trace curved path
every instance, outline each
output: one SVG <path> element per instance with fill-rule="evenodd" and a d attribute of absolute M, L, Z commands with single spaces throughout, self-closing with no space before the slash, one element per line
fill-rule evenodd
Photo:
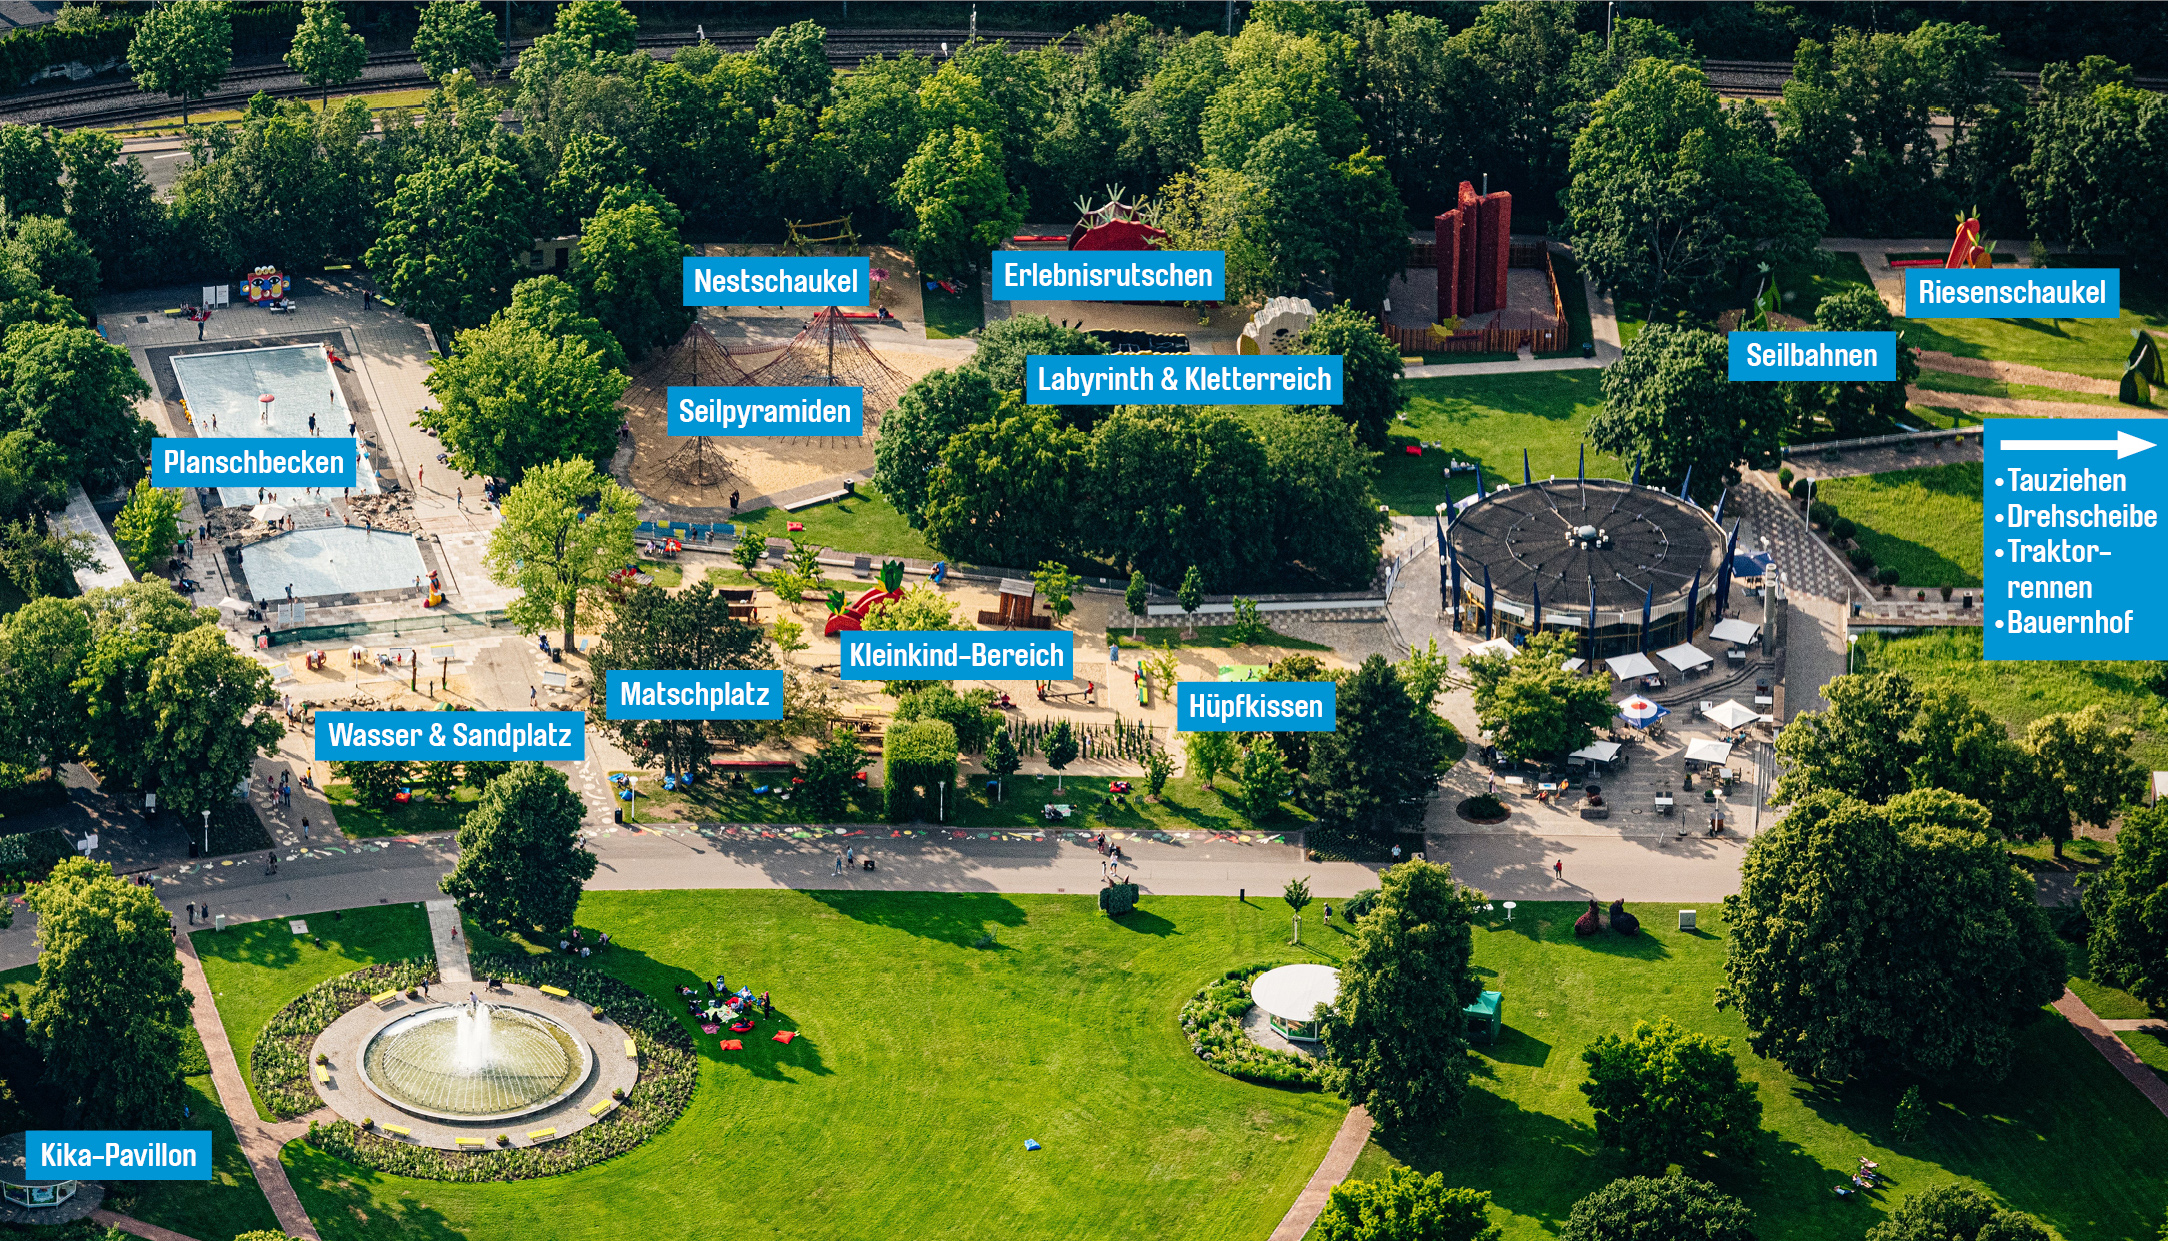
<path fill-rule="evenodd" d="M 1335 1187 L 1345 1180 L 1367 1142 L 1374 1125 L 1365 1107 L 1353 1105 L 1317 1169 L 1268 1241 L 1302 1241 L 1321 1213 Z"/>

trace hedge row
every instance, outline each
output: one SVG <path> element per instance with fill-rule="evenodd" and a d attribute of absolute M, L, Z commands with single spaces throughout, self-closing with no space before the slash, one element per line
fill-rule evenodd
<path fill-rule="evenodd" d="M 1230 1076 L 1256 1083 L 1320 1088 L 1324 1083 L 1323 1065 L 1319 1059 L 1261 1046 L 1246 1034 L 1241 1021 L 1252 1005 L 1248 980 L 1275 967 L 1275 962 L 1231 969 L 1221 978 L 1199 989 L 1181 1010 L 1180 1021 L 1195 1053 L 1211 1067 Z"/>
<path fill-rule="evenodd" d="M 442 1151 L 389 1140 L 342 1119 L 327 1125 L 312 1123 L 307 1138 L 312 1146 L 357 1164 L 390 1174 L 441 1181 L 486 1182 L 535 1178 L 569 1172 L 629 1151 L 671 1124 L 689 1103 L 697 1077 L 694 1043 L 681 1022 L 641 991 L 584 965 L 560 958 L 476 954 L 471 961 L 475 974 L 534 986 L 553 985 L 568 991 L 577 1000 L 600 1009 L 635 1040 L 640 1054 L 640 1076 L 619 1107 L 597 1122 L 547 1145 L 471 1152 Z"/>
<path fill-rule="evenodd" d="M 257 1092 L 272 1120 L 292 1119 L 324 1105 L 311 1083 L 310 1055 L 319 1034 L 342 1015 L 386 990 L 406 990 L 436 979 L 435 959 L 421 957 L 377 965 L 322 982 L 280 1010 L 265 1027 L 249 1053 Z"/>

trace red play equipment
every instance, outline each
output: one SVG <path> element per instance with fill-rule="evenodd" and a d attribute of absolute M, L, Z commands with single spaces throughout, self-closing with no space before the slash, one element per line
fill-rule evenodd
<path fill-rule="evenodd" d="M 830 596 L 831 614 L 824 628 L 824 636 L 832 637 L 841 632 L 862 630 L 864 621 L 874 608 L 894 599 L 901 599 L 904 564 L 898 560 L 883 562 L 880 573 L 882 585 L 868 590 L 849 606 L 842 606 L 840 593 Z"/>
<path fill-rule="evenodd" d="M 1157 216 L 1157 208 L 1142 201 L 1123 202 L 1124 186 L 1108 186 L 1105 191 L 1108 201 L 1095 209 L 1087 198 L 1080 198 L 1075 205 L 1081 214 L 1066 240 L 1071 251 L 1121 251 L 1153 249 L 1153 243 L 1167 235 L 1149 222 Z"/>
<path fill-rule="evenodd" d="M 1945 269 L 1970 268 L 1992 268 L 1992 243 L 1981 242 L 1982 227 L 1975 208 L 1971 214 L 1961 213 L 1957 215 L 1957 228 L 1950 251 L 1944 260 L 1922 259 L 1889 260 L 1889 266 L 1894 269 L 1939 267 Z"/>

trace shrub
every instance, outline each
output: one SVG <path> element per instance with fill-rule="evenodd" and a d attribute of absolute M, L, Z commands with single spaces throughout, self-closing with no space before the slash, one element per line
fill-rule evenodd
<path fill-rule="evenodd" d="M 1461 808 L 1468 817 L 1480 819 L 1493 819 L 1504 817 L 1507 811 L 1502 801 L 1493 794 L 1483 793 L 1468 799 Z"/>
<path fill-rule="evenodd" d="M 1788 467 L 1780 467 L 1778 474 L 1780 486 L 1788 491 L 1794 484 L 1794 472 Z"/>
<path fill-rule="evenodd" d="M 1602 928 L 1597 902 L 1592 897 L 1588 902 L 1587 910 L 1574 922 L 1574 932 L 1577 937 L 1584 937 L 1594 935 L 1600 932 Z"/>
<path fill-rule="evenodd" d="M 1134 882 L 1103 885 L 1099 893 L 1099 908 L 1111 917 L 1119 917 L 1133 911 L 1137 905 L 1139 886 Z"/>
<path fill-rule="evenodd" d="M 1611 929 L 1622 935 L 1636 935 L 1639 930 L 1639 922 L 1637 917 L 1626 910 L 1623 899 L 1613 901 L 1609 908 Z"/>
<path fill-rule="evenodd" d="M 1805 500 L 1810 492 L 1810 480 L 1801 478 L 1792 483 L 1791 492 L 1794 499 Z"/>
<path fill-rule="evenodd" d="M 1911 1142 L 1917 1138 L 1925 1117 L 1925 1108 L 1918 1086 L 1913 1084 L 1904 1092 L 1895 1108 L 1892 1130 L 1894 1138 L 1900 1142 Z"/>
<path fill-rule="evenodd" d="M 1379 896 L 1379 889 L 1375 888 L 1361 889 L 1343 905 L 1343 913 L 1350 923 L 1358 921 L 1375 907 Z"/>
<path fill-rule="evenodd" d="M 1853 547 L 1847 553 L 1847 558 L 1855 571 L 1865 574 L 1872 570 L 1874 563 L 1874 559 L 1871 553 L 1865 547 Z"/>
<path fill-rule="evenodd" d="M 1894 568 L 1884 567 L 1876 574 L 1876 579 L 1879 584 L 1886 586 L 1894 586 L 1900 581 L 1900 573 Z"/>
<path fill-rule="evenodd" d="M 1235 1078 L 1265 1084 L 1315 1088 L 1322 1085 L 1323 1067 L 1317 1059 L 1262 1046 L 1251 1040 L 1242 1027 L 1242 1019 L 1252 1006 L 1248 981 L 1278 964 L 1265 963 L 1228 970 L 1222 978 L 1199 989 L 1180 1011 L 1179 1019 L 1195 1054 L 1213 1068 Z"/>
<path fill-rule="evenodd" d="M 1850 519 L 1845 517 L 1838 517 L 1830 524 L 1830 531 L 1833 536 L 1840 541 L 1851 541 L 1857 533 L 1857 524 Z"/>
<path fill-rule="evenodd" d="M 1951 597 L 1955 587 L 1951 584 L 1946 582 L 1940 584 L 1938 587 L 1941 599 L 1946 603 Z"/>
<path fill-rule="evenodd" d="M 1838 513 L 1834 506 L 1825 501 L 1816 500 L 1809 506 L 1808 513 L 1809 521 L 1814 525 L 1828 529 L 1838 517 Z"/>

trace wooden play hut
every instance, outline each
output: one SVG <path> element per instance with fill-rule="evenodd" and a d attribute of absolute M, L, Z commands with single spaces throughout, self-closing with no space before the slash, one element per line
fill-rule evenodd
<path fill-rule="evenodd" d="M 1052 615 L 1038 614 L 1034 608 L 1036 589 L 1033 583 L 1014 579 L 1002 579 L 998 586 L 997 610 L 990 611 L 982 610 L 978 613 L 978 624 L 1022 628 L 1046 629 L 1052 626 Z"/>

